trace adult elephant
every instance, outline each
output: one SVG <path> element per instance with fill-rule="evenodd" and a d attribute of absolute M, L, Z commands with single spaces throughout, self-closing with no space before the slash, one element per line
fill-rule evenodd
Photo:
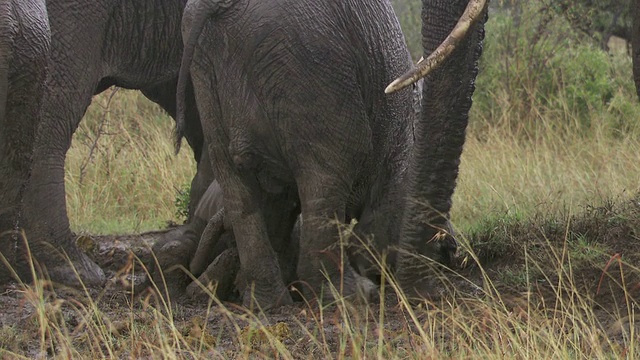
<path fill-rule="evenodd" d="M 355 1 L 245 0 L 227 1 L 193 0 L 188 3 L 183 18 L 185 49 L 178 87 L 178 136 L 181 132 L 181 101 L 184 85 L 190 70 L 210 156 L 224 192 L 225 208 L 235 234 L 242 274 L 247 283 L 243 297 L 246 306 L 254 299 L 263 309 L 292 301 L 283 283 L 276 255 L 287 249 L 296 209 L 288 216 L 276 218 L 293 198 L 301 204 L 302 221 L 297 276 L 317 294 L 328 295 L 327 279 L 346 296 L 368 289 L 369 284 L 353 270 L 340 248 L 338 229 L 326 223 L 332 220 L 343 223 L 354 217 L 360 219 L 360 232 L 372 233 L 379 249 L 398 242 L 402 249 L 396 261 L 398 279 L 406 290 L 421 297 L 434 290 L 426 279 L 430 266 L 416 254 L 447 262 L 455 249 L 455 243 L 445 231 L 466 127 L 486 11 L 485 3 L 458 1 L 424 1 L 423 30 L 426 56 L 432 53 L 422 64 L 431 67 L 458 46 L 437 72 L 426 79 L 421 117 L 415 130 L 416 143 L 414 148 L 412 94 L 406 90 L 385 96 L 385 85 L 412 67 L 400 28 L 388 0 Z M 421 65 L 421 73 L 411 73 L 387 89 L 391 92 L 425 75 Z M 441 48 L 436 48 L 462 16 L 462 20 Z M 429 203 L 428 211 L 415 205 Z M 469 27 L 472 35 L 463 34 Z"/>
<path fill-rule="evenodd" d="M 50 71 L 42 105 L 43 111 L 38 143 L 35 147 L 33 170 L 24 198 L 24 227 L 36 260 L 46 267 L 49 276 L 55 281 L 72 283 L 79 279 L 67 262 L 66 257 L 70 259 L 84 284 L 101 284 L 104 279 L 103 271 L 76 248 L 70 228 L 66 210 L 64 180 L 64 166 L 66 153 L 70 146 L 72 136 L 91 101 L 92 96 L 114 85 L 130 89 L 140 89 L 147 97 L 161 106 L 171 115 L 175 115 L 175 89 L 182 51 L 180 24 L 186 0 L 140 0 L 132 1 L 110 0 L 83 1 L 77 0 L 47 0 L 52 37 Z M 194 105 L 187 115 L 186 136 L 200 165 L 192 184 L 191 202 L 195 204 L 212 179 L 208 161 L 201 161 L 202 137 L 199 119 Z"/>
<path fill-rule="evenodd" d="M 29 178 L 32 161 L 33 146 L 39 123 L 38 115 L 46 76 L 50 42 L 49 24 L 44 0 L 0 0 L 0 251 L 13 267 L 16 263 L 16 248 L 23 243 L 16 244 L 17 236 L 13 231 L 19 224 L 24 187 Z M 10 280 L 10 270 L 0 263 L 0 282 Z"/>
<path fill-rule="evenodd" d="M 215 293 L 222 299 L 227 299 L 238 290 L 229 284 L 237 274 L 238 262 L 234 239 L 230 224 L 225 223 L 222 189 L 217 181 L 213 181 L 201 198 L 190 223 L 181 226 L 165 234 L 154 244 L 153 248 L 159 267 L 154 269 L 153 276 L 158 286 L 166 284 L 166 291 L 173 296 L 181 296 L 186 289 L 190 296 L 200 294 L 200 284 L 219 283 Z M 297 258 L 300 224 L 298 220 L 291 235 L 291 246 L 287 247 L 288 252 L 279 254 L 280 265 L 285 283 L 290 283 L 296 280 L 295 263 L 286 263 Z M 422 87 L 423 81 L 419 80 L 413 89 L 412 98 L 413 118 L 418 119 L 421 111 Z M 373 274 L 369 270 L 373 264 L 365 258 L 365 263 L 359 262 L 359 273 L 370 276 L 373 280 L 378 278 L 377 268 Z M 361 222 L 357 227 L 362 236 L 371 231 L 374 225 Z M 369 221 L 375 221 L 389 227 L 387 220 L 394 216 L 385 215 L 378 219 L 370 216 Z M 188 285 L 192 278 L 183 272 L 186 267 L 199 280 Z M 358 257 L 352 252 L 351 257 Z M 368 230 L 363 234 L 363 228 Z"/>

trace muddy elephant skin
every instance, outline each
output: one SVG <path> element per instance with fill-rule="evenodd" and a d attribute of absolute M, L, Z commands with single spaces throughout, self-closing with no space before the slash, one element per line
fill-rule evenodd
<path fill-rule="evenodd" d="M 21 225 L 21 204 L 25 186 L 29 178 L 32 161 L 33 147 L 39 123 L 39 111 L 46 77 L 50 43 L 50 31 L 44 0 L 0 0 L 0 251 L 16 271 L 18 260 L 16 251 L 23 243 L 13 231 Z M 0 282 L 6 282 L 11 278 L 9 269 L 0 263 Z"/>
<path fill-rule="evenodd" d="M 320 296 L 327 278 L 346 296 L 366 287 L 340 254 L 335 226 L 326 226 L 333 219 L 341 223 L 358 217 L 361 231 L 373 233 L 378 248 L 397 242 L 401 251 L 394 258 L 397 279 L 409 296 L 425 297 L 433 291 L 432 266 L 418 254 L 446 264 L 457 247 L 448 228 L 448 215 L 457 177 L 486 20 L 486 2 L 423 0 L 423 46 L 426 59 L 446 38 L 458 44 L 448 60 L 425 78 L 420 115 L 413 133 L 411 93 L 405 90 L 385 97 L 382 90 L 391 79 L 411 68 L 402 35 L 389 2 L 380 0 L 368 1 L 229 1 L 193 0 L 188 3 L 183 22 L 186 45 L 178 88 L 178 102 L 186 71 L 190 71 L 213 166 L 224 190 L 225 205 L 236 237 L 241 267 L 253 292 L 245 289 L 244 303 L 250 294 L 263 308 L 289 302 L 279 278 L 276 256 L 288 242 L 281 235 L 283 225 L 272 218 L 288 196 L 299 199 L 303 218 L 297 276 Z M 469 34 L 452 38 L 447 35 L 463 21 Z M 467 17 L 467 9 L 475 9 L 477 16 Z M 179 102 L 178 135 L 181 127 Z"/>
<path fill-rule="evenodd" d="M 390 3 L 383 0 L 356 1 L 244 0 L 215 2 L 207 0 L 188 2 L 183 21 L 185 48 L 181 78 L 189 67 L 205 136 L 214 170 L 224 192 L 225 209 L 235 235 L 242 272 L 248 285 L 242 297 L 246 306 L 254 299 L 263 309 L 292 301 L 283 283 L 276 254 L 284 253 L 299 209 L 288 205 L 299 201 L 302 217 L 301 236 L 297 274 L 305 288 L 321 296 L 330 296 L 326 276 L 346 295 L 358 293 L 369 285 L 355 273 L 340 251 L 337 227 L 326 225 L 332 220 L 344 223 L 351 218 L 359 218 L 365 208 L 374 208 L 393 202 L 387 189 L 395 186 L 411 145 L 412 92 L 406 89 L 390 96 L 384 94 L 385 86 L 412 66 L 400 28 Z M 192 64 L 190 50 L 195 48 Z"/>
<path fill-rule="evenodd" d="M 57 253 L 64 253 L 71 259 L 85 285 L 100 284 L 104 279 L 102 271 L 75 247 L 66 210 L 64 176 L 65 157 L 71 143 L 71 139 L 93 96 L 113 85 L 130 89 L 140 89 L 147 97 L 161 106 L 171 115 L 175 115 L 175 87 L 182 51 L 180 24 L 185 0 L 139 0 L 131 1 L 109 0 L 82 1 L 78 0 L 47 0 L 51 32 L 51 56 L 48 80 L 43 99 L 40 131 L 35 149 L 31 180 L 25 192 L 23 223 L 36 259 L 45 266 L 50 277 L 55 281 L 76 283 L 79 277 L 73 273 L 62 256 L 50 256 Z M 200 161 L 203 147 L 200 124 L 194 105 L 187 115 L 186 137 L 193 149 L 196 160 L 205 165 L 205 170 L 200 166 L 192 184 L 191 202 L 195 204 L 213 178 L 209 168 L 209 161 Z M 193 96 L 188 96 L 188 101 L 193 102 Z"/>

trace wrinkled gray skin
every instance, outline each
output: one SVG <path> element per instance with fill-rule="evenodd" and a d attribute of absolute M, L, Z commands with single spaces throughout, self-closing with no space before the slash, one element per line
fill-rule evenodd
<path fill-rule="evenodd" d="M 32 176 L 24 197 L 24 226 L 37 260 L 45 265 L 51 278 L 57 282 L 74 283 L 77 277 L 61 256 L 52 256 L 59 252 L 66 252 L 79 272 L 80 277 L 86 285 L 100 285 L 104 279 L 103 271 L 76 248 L 65 208 L 64 165 L 66 153 L 70 146 L 72 137 L 93 96 L 113 85 L 131 89 L 140 89 L 147 97 L 161 106 L 171 115 L 175 115 L 175 87 L 182 51 L 180 24 L 185 0 L 138 0 L 134 1 L 106 0 L 85 1 L 75 0 L 47 0 L 52 37 L 50 74 L 43 100 L 42 125 L 38 143 L 35 148 Z M 200 165 L 192 184 L 191 202 L 195 204 L 213 178 L 208 160 L 201 161 L 202 139 L 196 108 L 191 105 L 187 117 L 185 134 Z M 188 102 L 192 103 L 193 97 L 188 94 Z"/>
<path fill-rule="evenodd" d="M 39 123 L 38 113 L 45 81 L 49 55 L 50 37 L 49 25 L 44 0 L 0 0 L 0 251 L 7 259 L 12 267 L 16 267 L 17 259 L 16 247 L 23 245 L 22 241 L 17 245 L 15 234 L 8 233 L 20 226 L 21 203 L 25 185 L 29 178 L 32 161 L 33 146 Z M 10 270 L 0 263 L 0 283 L 10 280 Z"/>
<path fill-rule="evenodd" d="M 415 130 L 415 141 L 408 167 L 409 171 L 404 185 L 406 190 L 402 229 L 399 236 L 399 245 L 402 249 L 397 258 L 395 275 L 401 287 L 409 297 L 427 297 L 439 292 L 439 286 L 434 283 L 430 265 L 418 256 L 425 256 L 439 262 L 446 262 L 455 249 L 455 242 L 447 231 L 449 214 L 459 169 L 460 157 L 462 153 L 478 68 L 478 61 L 481 55 L 487 11 L 486 6 L 480 20 L 471 26 L 468 34 L 440 67 L 424 78 L 421 115 Z M 467 6 L 467 0 L 422 0 L 422 41 L 425 58 L 433 52 L 451 31 Z M 445 237 L 438 242 L 438 234 L 445 229 Z"/>
<path fill-rule="evenodd" d="M 343 223 L 366 215 L 364 209 L 380 209 L 393 202 L 393 193 L 385 190 L 396 188 L 411 142 L 411 90 L 385 95 L 382 89 L 395 78 L 411 68 L 411 62 L 398 22 L 388 1 L 375 0 L 361 1 L 240 0 L 225 2 L 188 2 L 183 22 L 185 43 L 184 70 L 190 69 L 204 133 L 213 167 L 224 193 L 225 209 L 235 235 L 242 271 L 248 284 L 243 293 L 243 303 L 248 306 L 253 298 L 263 309 L 291 302 L 291 298 L 283 282 L 276 255 L 287 248 L 297 213 L 282 214 L 290 201 L 300 201 L 302 224 L 297 274 L 307 291 L 311 290 L 319 296 L 330 296 L 325 276 L 346 295 L 361 293 L 371 285 L 356 274 L 339 248 L 337 228 L 326 224 L 334 218 Z M 199 33 L 199 41 L 191 64 L 190 47 Z M 209 14 L 216 15 L 201 28 Z"/>
<path fill-rule="evenodd" d="M 219 183 L 214 180 L 199 202 L 192 222 L 181 226 L 167 233 L 154 245 L 153 250 L 158 260 L 159 268 L 164 270 L 164 283 L 157 268 L 153 275 L 157 285 L 167 283 L 170 295 L 181 295 L 186 285 L 191 282 L 186 290 L 190 298 L 204 295 L 198 283 L 192 282 L 190 277 L 174 265 L 180 265 L 197 277 L 201 284 L 218 283 L 216 295 L 223 300 L 231 298 L 236 291 L 235 284 L 238 267 L 237 251 L 226 251 L 235 247 L 235 241 L 230 224 L 224 224 L 223 195 Z M 297 255 L 299 241 L 300 221 L 295 224 L 291 237 L 293 245 L 286 249 L 290 252 L 280 255 L 280 266 L 283 270 L 283 279 L 286 286 L 296 280 L 295 261 L 289 264 L 285 261 L 294 259 Z M 379 273 L 365 254 L 360 256 L 354 251 L 350 256 L 359 260 L 354 261 L 359 273 L 375 279 Z M 422 89 L 423 80 L 419 80 L 414 87 L 412 94 L 414 121 L 419 117 L 421 109 Z M 172 268 L 176 271 L 167 271 Z"/>
<path fill-rule="evenodd" d="M 245 283 L 244 277 L 239 270 L 239 259 L 230 223 L 225 225 L 225 214 L 223 206 L 223 193 L 218 182 L 214 180 L 200 200 L 194 214 L 193 222 L 181 226 L 163 235 L 152 247 L 159 266 L 152 271 L 153 281 L 173 299 L 185 292 L 191 299 L 205 294 L 200 285 L 217 284 L 216 295 L 223 300 L 228 300 L 234 297 L 238 289 L 244 289 Z M 298 253 L 299 230 L 298 223 L 291 236 L 291 245 L 283 252 L 278 254 L 284 283 L 289 284 L 295 280 L 295 263 Z M 199 282 L 192 282 L 190 276 L 185 273 L 186 268 L 197 278 Z"/>
<path fill-rule="evenodd" d="M 428 296 L 434 289 L 429 277 L 431 266 L 414 255 L 425 255 L 438 262 L 448 262 L 456 247 L 451 235 L 435 238 L 446 227 L 468 118 L 484 26 L 483 19 L 446 63 L 424 81 L 422 114 L 415 131 L 416 143 L 413 147 L 411 92 L 407 90 L 385 96 L 384 86 L 411 67 L 406 45 L 390 4 L 385 0 L 349 1 L 238 0 L 234 1 L 193 0 L 188 3 L 183 21 L 185 50 L 178 88 L 178 136 L 180 132 L 181 84 L 190 69 L 203 128 L 213 166 L 224 191 L 225 207 L 236 237 L 241 268 L 248 282 L 243 298 L 246 306 L 254 298 L 263 309 L 292 301 L 282 283 L 276 255 L 286 248 L 293 223 L 275 218 L 292 198 L 301 202 L 302 225 L 297 275 L 318 297 L 327 277 L 345 295 L 359 293 L 369 285 L 359 277 L 339 251 L 337 228 L 326 223 L 334 218 L 345 224 L 351 218 L 359 218 L 358 232 L 372 235 L 378 250 L 398 242 L 404 252 L 392 257 L 401 286 L 411 295 Z M 444 40 L 464 11 L 466 1 L 424 1 L 423 20 L 425 56 Z"/>
<path fill-rule="evenodd" d="M 190 281 L 189 276 L 181 269 L 175 266 L 180 265 L 186 269 L 190 269 L 190 264 L 199 246 L 207 249 L 198 252 L 202 255 L 211 256 L 210 262 L 224 250 L 233 246 L 233 239 L 229 231 L 223 236 L 224 224 L 220 222 L 221 233 L 215 239 L 216 243 L 200 244 L 202 235 L 208 223 L 223 207 L 223 194 L 218 182 L 214 180 L 209 186 L 201 198 L 195 211 L 191 222 L 181 226 L 163 235 L 154 245 L 153 250 L 159 266 L 152 271 L 153 278 L 157 286 L 167 283 L 167 291 L 172 295 L 180 294 Z M 196 276 L 201 275 L 203 268 L 198 272 L 191 270 Z"/>

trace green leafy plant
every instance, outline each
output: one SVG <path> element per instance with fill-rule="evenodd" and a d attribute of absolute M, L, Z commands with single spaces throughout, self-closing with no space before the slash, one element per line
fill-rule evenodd
<path fill-rule="evenodd" d="M 186 220 L 188 218 L 189 212 L 190 188 L 190 184 L 186 184 L 181 188 L 176 189 L 176 195 L 174 204 L 176 209 L 175 215 L 182 220 Z"/>

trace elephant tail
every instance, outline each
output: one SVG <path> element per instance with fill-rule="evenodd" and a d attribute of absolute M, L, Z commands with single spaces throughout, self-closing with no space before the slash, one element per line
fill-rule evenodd
<path fill-rule="evenodd" d="M 232 6 L 235 0 L 189 0 L 184 10 L 182 22 L 182 28 L 184 47 L 178 79 L 176 95 L 176 116 L 175 145 L 176 153 L 180 150 L 181 142 L 184 135 L 185 127 L 185 103 L 187 83 L 190 75 L 189 71 L 199 37 L 209 17 L 218 14 Z"/>

